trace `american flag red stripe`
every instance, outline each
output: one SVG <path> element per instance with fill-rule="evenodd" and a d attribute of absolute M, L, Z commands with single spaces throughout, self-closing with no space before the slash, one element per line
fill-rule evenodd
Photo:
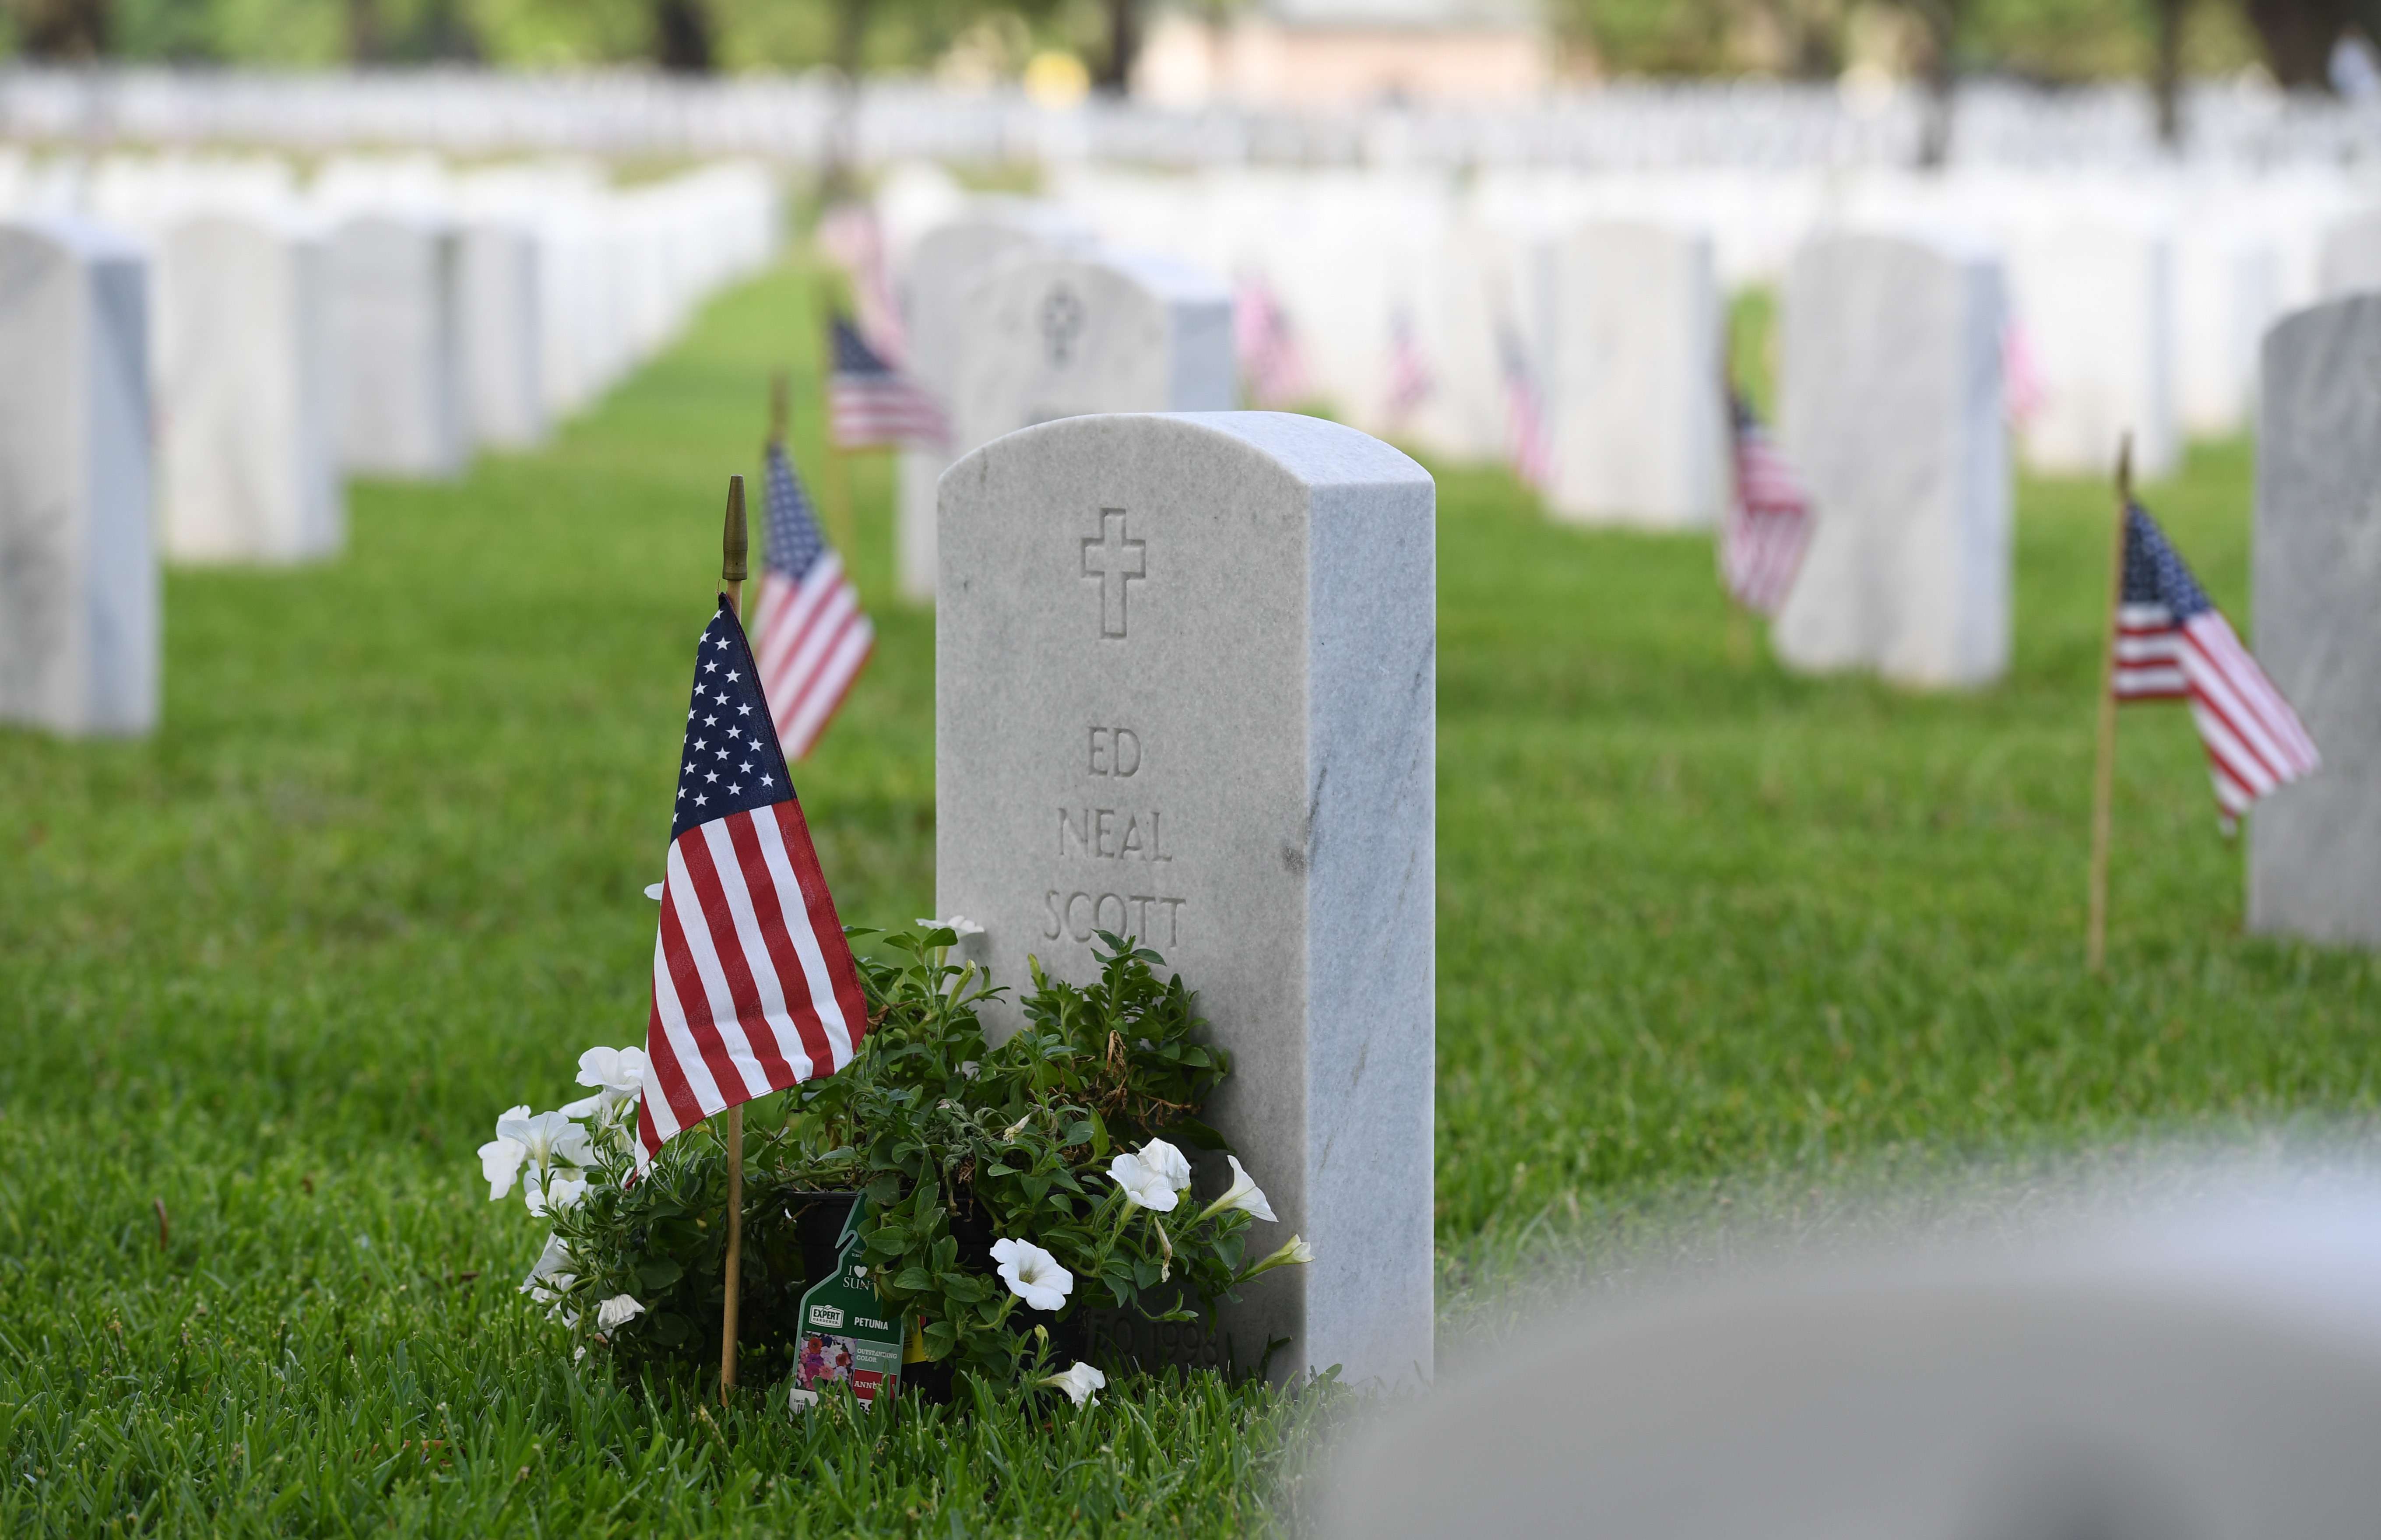
<path fill-rule="evenodd" d="M 1812 532 L 1811 507 L 1804 488 L 1747 402 L 1731 395 L 1735 495 L 1726 511 L 1720 532 L 1718 556 L 1723 584 L 1736 602 L 1756 614 L 1771 617 L 1783 605 L 1806 554 Z"/>
<path fill-rule="evenodd" d="M 866 1031 L 865 1007 L 857 972 L 793 790 L 747 641 L 724 598 L 700 650 L 653 957 L 646 1087 L 638 1125 L 641 1148 L 650 1156 L 678 1132 L 732 1106 L 841 1069 Z"/>
<path fill-rule="evenodd" d="M 2206 753 L 2220 816 L 2228 829 L 2259 799 L 2320 768 L 2320 754 L 2291 708 L 2254 660 L 2145 510 L 2129 507 L 2111 688 L 2121 703 L 2186 699 Z"/>

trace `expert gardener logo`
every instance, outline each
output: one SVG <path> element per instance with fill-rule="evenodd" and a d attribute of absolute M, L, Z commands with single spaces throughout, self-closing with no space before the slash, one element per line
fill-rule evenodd
<path fill-rule="evenodd" d="M 840 1328 L 844 1324 L 844 1311 L 839 1307 L 822 1305 L 812 1306 L 810 1315 L 811 1323 L 814 1326 L 825 1328 Z"/>

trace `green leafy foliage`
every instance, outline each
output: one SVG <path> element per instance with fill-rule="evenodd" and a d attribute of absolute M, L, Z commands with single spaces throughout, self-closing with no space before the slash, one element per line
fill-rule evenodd
<path fill-rule="evenodd" d="M 1049 1349 L 1032 1326 L 1067 1324 L 1086 1307 L 1133 1311 L 1150 1319 L 1184 1321 L 1229 1295 L 1245 1269 L 1249 1214 L 1237 1206 L 1187 1204 L 1166 1216 L 1137 1205 L 1102 1168 L 1116 1152 L 1168 1131 L 1221 1143 L 1194 1116 L 1228 1069 L 1227 1055 L 1200 1040 L 1203 1025 L 1179 976 L 1157 979 L 1158 953 L 1104 932 L 1099 981 L 1085 988 L 1050 979 L 1036 962 L 1024 1030 L 988 1044 L 976 1008 L 999 993 L 977 967 L 948 960 L 958 933 L 934 925 L 891 935 L 860 963 L 872 1029 L 844 1070 L 748 1106 L 744 1215 L 739 1341 L 762 1377 L 788 1372 L 807 1268 L 796 1231 L 809 1193 L 864 1192 L 869 1208 L 861 1232 L 872 1277 L 890 1312 L 912 1317 L 925 1358 L 1006 1381 Z M 722 1310 L 727 1187 L 724 1148 L 710 1126 L 676 1139 L 640 1178 L 626 1136 L 597 1135 L 602 1157 L 585 1200 L 557 1216 L 554 1232 L 568 1247 L 568 1285 L 538 1280 L 568 1341 L 612 1351 L 627 1363 L 672 1362 L 696 1370 L 712 1362 Z M 1078 1284 L 1059 1311 L 1032 1312 L 995 1272 L 990 1246 L 1002 1238 L 1025 1240 L 1055 1255 Z M 605 1331 L 593 1321 L 594 1303 L 625 1292 L 647 1306 L 642 1315 Z"/>

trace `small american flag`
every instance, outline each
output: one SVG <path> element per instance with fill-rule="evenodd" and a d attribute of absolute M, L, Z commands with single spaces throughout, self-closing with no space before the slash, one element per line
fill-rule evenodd
<path fill-rule="evenodd" d="M 1545 418 L 1545 404 L 1520 339 L 1508 330 L 1499 332 L 1499 346 L 1507 413 L 1507 456 L 1515 475 L 1526 484 L 1544 491 L 1553 482 L 1553 452 Z"/>
<path fill-rule="evenodd" d="M 1789 594 L 1810 542 L 1813 523 L 1807 493 L 1750 404 L 1739 393 L 1729 392 L 1735 488 L 1719 532 L 1717 556 L 1722 582 L 1733 601 L 1764 617 L 1774 617 Z"/>
<path fill-rule="evenodd" d="M 844 449 L 914 444 L 946 445 L 949 438 L 948 425 L 942 408 L 928 392 L 888 364 L 863 340 L 848 317 L 836 316 L 832 323 L 834 359 L 829 392 L 830 420 L 836 444 Z"/>
<path fill-rule="evenodd" d="M 2122 582 L 2115 644 L 2114 692 L 2120 702 L 2187 699 L 2209 759 L 2220 819 L 2228 834 L 2255 800 L 2315 771 L 2320 756 L 2293 711 L 2244 647 L 2145 509 L 2130 504 L 2126 511 Z"/>
<path fill-rule="evenodd" d="M 766 550 L 757 619 L 759 673 L 778 739 L 788 759 L 800 760 L 813 746 L 870 656 L 874 633 L 837 554 L 826 544 L 812 508 L 782 443 L 773 441 L 767 448 L 765 485 Z"/>
<path fill-rule="evenodd" d="M 1388 375 L 1388 415 L 1392 423 L 1402 425 L 1435 390 L 1435 381 L 1428 363 L 1416 342 L 1410 315 L 1400 309 L 1391 316 L 1391 348 Z"/>
<path fill-rule="evenodd" d="M 1269 285 L 1260 276 L 1242 277 L 1236 289 L 1233 319 L 1236 352 L 1252 399 L 1261 408 L 1278 409 L 1295 405 L 1307 395 L 1308 384 L 1303 358 L 1290 323 Z"/>
<path fill-rule="evenodd" d="M 700 642 L 660 911 L 639 1131 L 640 1145 L 650 1157 L 672 1136 L 732 1106 L 838 1069 L 848 1063 L 868 1023 L 857 972 L 774 731 L 744 631 L 724 595 Z"/>

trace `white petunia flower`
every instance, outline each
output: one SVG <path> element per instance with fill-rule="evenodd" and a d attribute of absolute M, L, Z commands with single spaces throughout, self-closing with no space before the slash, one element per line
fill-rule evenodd
<path fill-rule="evenodd" d="M 526 1118 L 531 1109 L 524 1105 L 510 1108 L 498 1118 L 496 1137 L 478 1149 L 484 1179 L 490 1183 L 492 1202 L 500 1200 L 508 1193 L 529 1152 L 525 1143 L 506 1134 L 506 1122 Z"/>
<path fill-rule="evenodd" d="M 1161 1214 L 1172 1212 L 1178 1204 L 1180 1192 L 1190 1185 L 1190 1173 L 1187 1160 L 1177 1148 L 1162 1140 L 1151 1140 L 1139 1152 L 1117 1155 L 1111 1162 L 1109 1177 L 1127 1192 L 1129 1203 Z"/>
<path fill-rule="evenodd" d="M 527 1116 L 523 1107 L 499 1119 L 496 1131 L 499 1140 L 513 1139 L 526 1147 L 526 1157 L 543 1171 L 556 1166 L 580 1167 L 593 1163 L 593 1153 L 585 1130 L 559 1111 Z"/>
<path fill-rule="evenodd" d="M 1189 1161 L 1179 1150 L 1166 1141 L 1154 1139 L 1144 1143 L 1138 1156 L 1143 1164 L 1159 1172 L 1172 1191 L 1179 1192 L 1191 1185 L 1191 1170 Z"/>
<path fill-rule="evenodd" d="M 581 1085 L 598 1088 L 600 1093 L 611 1101 L 627 1101 L 640 1096 L 648 1064 L 643 1049 L 634 1046 L 617 1048 L 600 1046 L 589 1049 L 580 1057 L 577 1082 Z"/>
<path fill-rule="evenodd" d="M 547 1173 L 542 1186 L 534 1182 L 524 1182 L 524 1194 L 531 1215 L 543 1216 L 548 1210 L 561 1211 L 573 1207 L 582 1201 L 589 1183 L 582 1172 L 566 1168 L 557 1168 Z"/>
<path fill-rule="evenodd" d="M 541 1303 L 552 1303 L 558 1296 L 556 1291 L 568 1289 L 576 1280 L 574 1274 L 562 1270 L 571 1265 L 572 1259 L 568 1245 L 557 1236 L 549 1234 L 542 1254 L 518 1289 Z"/>
<path fill-rule="evenodd" d="M 1077 1361 L 1066 1371 L 1044 1377 L 1037 1382 L 1043 1386 L 1064 1390 L 1075 1405 L 1096 1404 L 1095 1391 L 1105 1387 L 1107 1382 L 1104 1373 L 1087 1363 Z"/>
<path fill-rule="evenodd" d="M 1227 1155 L 1234 1179 L 1226 1192 L 1208 1205 L 1198 1217 L 1201 1221 L 1225 1211 L 1239 1209 L 1268 1222 L 1277 1222 L 1264 1194 L 1234 1156 Z"/>
<path fill-rule="evenodd" d="M 969 936 L 984 934 L 984 927 L 960 915 L 955 914 L 947 919 L 920 918 L 913 922 L 921 926 L 947 928 L 953 931 L 962 941 Z"/>
<path fill-rule="evenodd" d="M 629 1322 L 644 1312 L 644 1307 L 631 1296 L 623 1292 L 599 1303 L 596 1316 L 598 1327 L 608 1332 Z"/>
<path fill-rule="evenodd" d="M 1074 1282 L 1073 1277 L 1050 1253 L 1027 1241 L 1003 1238 L 995 1241 L 990 1253 L 997 1265 L 997 1272 L 1012 1291 L 1032 1309 L 1052 1313 L 1062 1308 Z"/>

